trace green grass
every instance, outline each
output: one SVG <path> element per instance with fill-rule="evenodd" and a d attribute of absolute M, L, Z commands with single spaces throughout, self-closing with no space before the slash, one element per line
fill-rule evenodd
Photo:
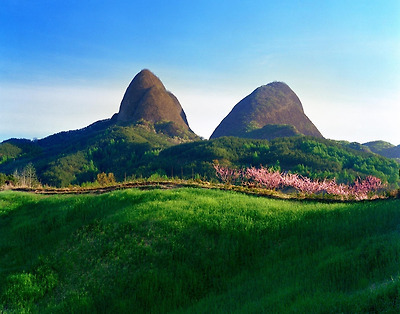
<path fill-rule="evenodd" d="M 191 313 L 229 312 L 248 313 L 294 312 L 299 313 L 371 313 L 400 311 L 400 199 L 354 203 L 328 203 L 276 200 L 223 191 L 183 188 L 171 190 L 131 190 L 117 191 L 101 195 L 69 195 L 47 196 L 10 192 L 0 192 L 0 312 L 54 313 L 61 312 L 159 313 L 166 312 Z"/>

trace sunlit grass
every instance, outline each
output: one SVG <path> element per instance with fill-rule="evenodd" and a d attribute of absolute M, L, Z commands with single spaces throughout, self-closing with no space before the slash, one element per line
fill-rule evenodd
<path fill-rule="evenodd" d="M 182 189 L 141 191 L 135 189 L 113 192 L 101 195 L 71 195 L 43 196 L 11 192 L 0 192 L 0 311 L 79 312 L 105 311 L 110 312 L 257 312 L 394 312 L 400 310 L 400 200 L 391 200 L 351 203 L 325 203 L 267 199 L 230 192 L 189 188 Z"/>

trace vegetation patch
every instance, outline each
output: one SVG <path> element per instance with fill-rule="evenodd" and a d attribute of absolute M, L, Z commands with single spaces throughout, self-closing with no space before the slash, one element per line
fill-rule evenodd
<path fill-rule="evenodd" d="M 38 181 L 42 184 L 60 187 L 66 187 L 70 185 L 81 185 L 94 182 L 100 173 L 113 173 L 116 180 L 120 182 L 140 178 L 148 178 L 154 174 L 182 179 L 199 179 L 210 181 L 216 179 L 213 165 L 217 162 L 222 166 L 234 168 L 264 167 L 285 172 L 292 172 L 314 180 L 335 179 L 337 183 L 350 184 L 359 178 L 364 179 L 370 175 L 377 177 L 394 189 L 399 187 L 399 162 L 372 153 L 360 144 L 347 143 L 309 137 L 299 136 L 264 140 L 224 137 L 206 141 L 183 136 L 169 136 L 171 124 L 161 123 L 154 125 L 141 121 L 134 124 L 113 124 L 109 121 L 101 121 L 82 130 L 59 133 L 38 141 L 17 140 L 0 143 L 0 171 L 5 177 L 18 173 L 20 177 L 27 165 L 31 163 L 35 168 Z M 278 128 L 286 129 L 288 126 L 278 126 Z"/>
<path fill-rule="evenodd" d="M 217 164 L 214 166 L 217 175 L 224 183 L 237 183 L 241 185 L 257 185 L 272 190 L 280 189 L 281 190 L 293 189 L 304 194 L 309 195 L 327 194 L 335 196 L 341 199 L 352 199 L 356 200 L 371 199 L 379 198 L 378 192 L 382 193 L 385 186 L 380 179 L 369 175 L 364 181 L 357 180 L 351 185 L 337 184 L 335 179 L 331 180 L 312 180 L 309 178 L 290 173 L 283 173 L 262 167 L 258 169 L 253 167 L 239 170 L 222 167 Z"/>

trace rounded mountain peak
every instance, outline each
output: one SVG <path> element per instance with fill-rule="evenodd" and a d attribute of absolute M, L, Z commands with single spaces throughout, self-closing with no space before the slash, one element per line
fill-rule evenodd
<path fill-rule="evenodd" d="M 256 130 L 262 129 L 268 125 L 285 125 L 293 127 L 301 134 L 319 137 L 323 136 L 305 114 L 301 103 L 298 97 L 288 85 L 282 82 L 274 82 L 261 86 L 256 89 L 249 95 L 240 101 L 224 119 L 211 135 L 211 139 L 223 136 L 230 136 L 249 137 Z M 272 129 L 269 127 L 263 131 Z"/>
<path fill-rule="evenodd" d="M 123 97 L 117 117 L 118 121 L 123 122 L 136 122 L 140 120 L 145 120 L 153 123 L 168 122 L 172 122 L 178 126 L 183 128 L 186 130 L 190 130 L 185 114 L 177 98 L 172 93 L 168 92 L 159 78 L 150 71 L 146 69 L 144 69 L 135 76 L 129 85 Z"/>
<path fill-rule="evenodd" d="M 287 84 L 283 82 L 276 81 L 265 85 L 261 86 L 251 93 L 248 97 L 257 100 L 253 103 L 259 107 L 263 107 L 270 106 L 277 108 L 292 106 L 296 107 L 303 112 L 303 108 L 301 102 L 298 97 L 294 92 Z"/>
<path fill-rule="evenodd" d="M 164 86 L 160 79 L 149 70 L 147 69 L 143 69 L 135 76 L 128 88 L 127 92 L 130 90 L 141 90 L 150 88 L 154 86 L 161 87 L 159 88 L 164 88 Z"/>

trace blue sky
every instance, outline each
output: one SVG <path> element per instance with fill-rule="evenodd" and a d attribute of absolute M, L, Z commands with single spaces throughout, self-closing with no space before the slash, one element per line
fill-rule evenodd
<path fill-rule="evenodd" d="M 286 82 L 300 98 L 306 113 L 326 138 L 363 142 L 381 139 L 400 145 L 400 0 L 342 1 L 197 1 L 111 1 L 3 0 L 0 12 L 0 141 L 12 137 L 40 138 L 59 131 L 80 128 L 100 119 L 108 118 L 118 110 L 124 91 L 135 74 L 145 67 L 153 71 L 178 98 L 186 113 L 191 127 L 199 135 L 208 138 L 218 124 L 240 100 L 260 86 L 276 80 Z"/>

